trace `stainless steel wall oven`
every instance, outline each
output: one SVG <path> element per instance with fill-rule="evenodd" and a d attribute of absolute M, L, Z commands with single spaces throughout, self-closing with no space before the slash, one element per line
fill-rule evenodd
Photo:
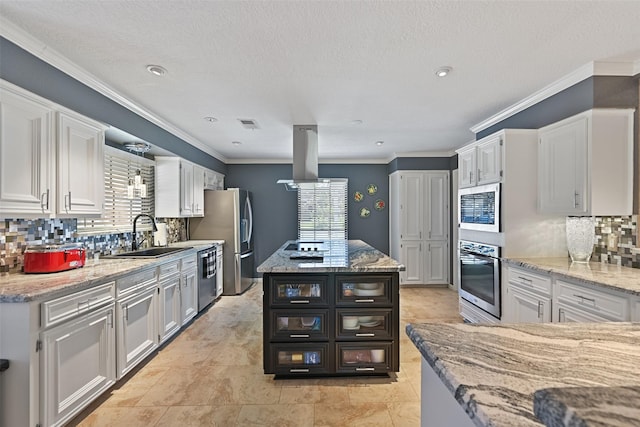
<path fill-rule="evenodd" d="M 492 245 L 461 240 L 459 246 L 459 275 L 460 281 L 459 296 L 481 309 L 500 319 L 501 315 L 500 262 L 500 248 Z"/>

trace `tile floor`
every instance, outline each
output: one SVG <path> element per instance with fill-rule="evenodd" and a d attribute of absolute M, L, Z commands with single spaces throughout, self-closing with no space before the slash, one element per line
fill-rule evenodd
<path fill-rule="evenodd" d="M 406 323 L 427 321 L 461 322 L 457 305 L 457 293 L 445 288 L 402 288 L 400 305 L 401 319 L 400 361 L 401 371 L 388 377 L 274 380 L 272 375 L 263 375 L 262 368 L 262 286 L 256 285 L 242 296 L 224 297 L 199 317 L 175 338 L 72 421 L 71 426 L 296 426 L 419 426 L 420 368 L 420 355 L 403 331 Z"/>

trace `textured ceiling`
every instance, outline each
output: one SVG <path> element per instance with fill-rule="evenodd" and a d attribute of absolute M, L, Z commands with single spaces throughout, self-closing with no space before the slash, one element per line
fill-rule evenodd
<path fill-rule="evenodd" d="M 221 154 L 225 160 L 250 159 L 291 159 L 292 124 L 319 124 L 319 159 L 385 159 L 395 154 L 451 151 L 474 137 L 468 128 L 593 60 L 632 61 L 640 58 L 640 1 L 252 1 L 134 0 L 14 1 L 0 0 L 0 15 L 131 100 Z M 160 64 L 169 71 L 163 78 L 152 75 L 144 69 L 147 64 Z M 455 68 L 447 78 L 436 78 L 434 71 L 443 64 Z M 255 119 L 261 129 L 245 130 L 237 119 Z M 217 123 L 204 122 L 205 115 L 217 117 Z M 373 143 L 381 139 L 385 143 L 380 148 Z"/>

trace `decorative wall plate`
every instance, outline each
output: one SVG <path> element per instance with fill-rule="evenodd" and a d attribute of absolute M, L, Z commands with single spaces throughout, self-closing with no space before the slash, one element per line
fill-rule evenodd
<path fill-rule="evenodd" d="M 375 202 L 374 207 L 376 210 L 380 211 L 384 209 L 385 209 L 386 205 L 385 201 L 381 199 L 377 199 Z"/>
<path fill-rule="evenodd" d="M 357 202 L 361 202 L 364 198 L 363 192 L 357 191 L 355 193 L 354 191 L 354 196 L 353 196 L 355 201 Z"/>
<path fill-rule="evenodd" d="M 377 192 L 378 188 L 375 184 L 369 184 L 367 187 L 367 192 L 369 195 L 373 195 Z"/>
<path fill-rule="evenodd" d="M 370 209 L 364 207 L 360 209 L 360 216 L 361 218 L 365 218 L 369 217 L 370 213 L 371 213 Z"/>

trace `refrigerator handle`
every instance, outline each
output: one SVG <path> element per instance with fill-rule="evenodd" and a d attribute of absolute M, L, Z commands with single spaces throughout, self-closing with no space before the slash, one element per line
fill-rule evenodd
<path fill-rule="evenodd" d="M 246 253 L 245 253 L 240 256 L 240 259 L 244 259 L 249 257 L 252 256 L 253 256 L 253 251 L 251 251 Z"/>
<path fill-rule="evenodd" d="M 248 232 L 247 241 L 249 243 L 249 247 L 251 247 L 251 244 L 250 244 L 252 236 L 253 222 L 252 207 L 249 196 L 247 193 L 246 203 L 247 205 L 249 223 L 247 229 L 248 227 L 247 234 Z"/>

